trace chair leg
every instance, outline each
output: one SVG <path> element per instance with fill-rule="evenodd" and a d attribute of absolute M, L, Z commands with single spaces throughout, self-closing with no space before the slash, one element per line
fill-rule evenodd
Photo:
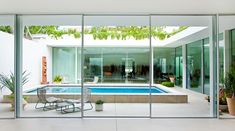
<path fill-rule="evenodd" d="M 46 111 L 47 107 L 46 108 L 47 103 L 48 102 L 44 103 L 43 111 Z"/>
<path fill-rule="evenodd" d="M 90 110 L 94 109 L 93 108 L 93 106 L 91 102 L 91 101 L 87 102 L 89 103 L 91 107 Z"/>
<path fill-rule="evenodd" d="M 41 109 L 37 107 L 39 103 L 39 100 L 38 100 L 35 106 L 35 109 Z"/>
<path fill-rule="evenodd" d="M 84 111 L 91 110 L 93 109 L 93 105 L 92 105 L 91 101 L 86 102 L 86 103 L 89 103 L 90 106 L 90 108 L 85 109 L 83 108 Z M 82 106 L 84 107 L 85 105 Z M 85 103 L 84 104 L 85 104 Z"/>

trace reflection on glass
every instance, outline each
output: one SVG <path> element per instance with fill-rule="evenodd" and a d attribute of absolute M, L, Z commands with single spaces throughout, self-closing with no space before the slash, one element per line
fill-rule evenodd
<path fill-rule="evenodd" d="M 202 87 L 201 83 L 202 79 L 202 46 L 203 41 L 202 40 L 198 40 L 198 41 L 187 44 L 187 76 L 187 84 L 189 89 L 192 90 L 199 92 L 202 92 Z"/>
<path fill-rule="evenodd" d="M 94 110 L 84 112 L 84 116 L 149 116 L 149 56 L 150 52 L 149 45 L 149 29 L 148 25 L 149 23 L 147 17 L 143 16 L 104 16 L 86 16 L 84 19 L 85 28 L 84 26 L 84 87 L 89 88 L 95 92 L 91 93 L 92 102 L 95 108 L 97 101 L 101 100 L 104 101 L 103 112 L 97 112 Z M 94 80 L 98 77 L 98 81 Z M 100 92 L 98 94 L 94 91 Z M 132 19 L 138 19 L 135 21 Z M 99 22 L 92 22 L 97 21 Z"/>
<path fill-rule="evenodd" d="M 15 79 L 14 72 L 14 36 L 13 31 L 14 33 L 12 26 L 4 25 L 6 24 L 2 25 L 1 21 L 5 18 L 0 16 L 0 118 L 10 118 L 14 117 L 14 101 L 15 90 L 14 87 L 14 77 Z"/>
<path fill-rule="evenodd" d="M 176 63 L 175 68 L 175 78 L 176 76 L 175 80 L 175 84 L 180 87 L 182 87 L 182 83 L 183 71 L 183 66 L 182 51 L 182 47 L 177 47 L 175 50 L 176 54 L 175 55 L 175 65 Z"/>
<path fill-rule="evenodd" d="M 31 17 L 30 16 L 26 17 L 22 16 L 24 25 L 24 34 L 22 46 L 23 50 L 22 62 L 23 70 L 29 72 L 27 83 L 23 86 L 22 93 L 23 102 L 27 100 L 27 104 L 21 112 L 21 117 L 81 117 L 81 60 L 81 27 L 78 20 L 78 26 L 71 22 L 71 25 L 65 25 L 57 19 L 63 20 L 69 17 L 65 16 L 50 16 L 50 17 L 42 15 L 43 16 Z M 40 22 L 39 18 L 44 19 L 49 23 L 44 22 L 43 26 Z M 76 20 L 79 19 L 79 16 L 73 18 Z M 69 19 L 73 19 L 70 16 Z M 33 21 L 34 23 L 29 23 Z M 29 18 L 31 18 L 29 22 Z"/>
<path fill-rule="evenodd" d="M 75 76 L 75 48 L 69 47 L 64 47 L 62 48 L 53 48 L 53 75 L 52 77 L 54 78 L 59 75 L 61 75 L 63 78 L 63 83 L 76 83 Z"/>
<path fill-rule="evenodd" d="M 231 51 L 231 66 L 235 67 L 235 29 L 234 29 L 230 31 L 231 35 L 230 34 L 231 38 L 230 37 L 231 40 L 231 48 L 232 46 Z"/>
<path fill-rule="evenodd" d="M 210 95 L 210 83 L 209 85 L 210 81 L 210 59 L 209 55 L 210 57 L 209 50 L 209 38 L 205 38 L 207 39 L 203 39 L 203 46 L 204 50 L 203 48 L 204 54 L 203 52 L 204 58 L 204 63 L 203 61 L 204 65 L 204 92 L 202 93 L 209 95 Z"/>
<path fill-rule="evenodd" d="M 175 48 L 167 48 L 158 47 L 154 48 L 154 79 L 155 83 L 160 83 L 168 81 L 170 81 L 169 76 L 174 76 L 175 74 Z"/>

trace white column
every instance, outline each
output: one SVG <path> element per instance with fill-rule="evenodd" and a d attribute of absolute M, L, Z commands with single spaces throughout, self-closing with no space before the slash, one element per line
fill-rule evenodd
<path fill-rule="evenodd" d="M 183 76 L 182 80 L 183 84 L 183 89 L 186 89 L 187 87 L 187 65 L 186 60 L 187 62 L 187 58 L 186 54 L 187 56 L 186 51 L 186 45 L 182 45 L 182 52 L 183 66 Z"/>

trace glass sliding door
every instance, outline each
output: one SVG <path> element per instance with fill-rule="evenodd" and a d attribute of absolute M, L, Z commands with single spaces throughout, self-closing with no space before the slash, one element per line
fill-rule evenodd
<path fill-rule="evenodd" d="M 15 49 L 14 42 L 14 16 L 10 15 L 0 15 L 0 118 L 13 118 L 14 116 L 14 107 L 15 103 L 14 98 L 15 92 L 14 81 L 9 77 L 14 77 L 15 73 L 14 72 L 14 47 Z M 11 85 L 7 84 L 9 81 Z"/>
<path fill-rule="evenodd" d="M 216 78 L 215 69 L 210 67 L 215 67 L 211 64 L 217 62 L 213 60 L 215 56 L 211 56 L 213 48 L 213 44 L 214 33 L 212 28 L 214 16 L 151 16 L 151 34 L 152 34 L 151 38 L 153 53 L 153 76 L 154 80 L 153 87 L 161 90 L 163 92 L 157 93 L 152 93 L 151 99 L 152 105 L 152 117 L 215 117 L 215 101 L 216 103 L 215 96 L 216 86 L 211 82 L 215 82 Z M 208 98 L 212 101 L 210 102 L 204 98 Z M 214 78 L 209 75 L 213 74 Z"/>
<path fill-rule="evenodd" d="M 232 70 L 235 66 L 235 15 L 220 15 L 219 18 L 219 42 L 219 64 L 220 62 L 219 71 L 219 99 L 218 97 L 219 105 L 220 117 L 223 118 L 235 118 L 233 115 L 231 115 L 228 109 L 229 108 L 223 108 L 229 106 L 226 99 L 225 88 L 226 88 L 225 85 L 226 80 L 225 79 L 227 73 L 231 72 L 231 68 Z"/>
<path fill-rule="evenodd" d="M 82 87 L 81 82 L 81 67 L 82 25 L 82 17 L 78 15 L 27 15 L 25 16 L 21 16 L 23 40 L 22 47 L 22 63 L 23 81 L 26 82 L 22 85 L 21 96 L 23 105 L 21 109 L 21 117 L 81 117 L 81 92 Z"/>
<path fill-rule="evenodd" d="M 84 19 L 84 81 L 84 88 L 91 90 L 91 102 L 94 107 L 93 109 L 84 111 L 84 117 L 90 116 L 97 117 L 106 117 L 110 116 L 117 117 L 149 117 L 149 95 L 150 91 L 149 74 L 150 53 L 149 32 L 149 21 L 147 16 L 85 16 Z M 104 102 L 102 111 L 96 111 L 97 106 L 100 102 Z M 85 107 L 89 108 L 89 103 L 84 103 Z"/>
<path fill-rule="evenodd" d="M 183 62 L 182 51 L 182 47 L 179 47 L 175 48 L 175 85 L 180 86 L 178 87 L 182 87 L 183 69 Z"/>

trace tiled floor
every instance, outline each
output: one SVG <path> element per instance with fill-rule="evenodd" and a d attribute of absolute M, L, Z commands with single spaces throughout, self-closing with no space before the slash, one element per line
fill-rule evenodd
<path fill-rule="evenodd" d="M 188 94 L 188 97 L 189 103 L 181 104 L 176 104 L 156 103 L 152 104 L 152 116 L 155 117 L 210 117 L 210 105 L 204 98 L 205 96 L 199 93 L 193 92 L 188 90 L 178 89 L 177 90 L 179 91 Z M 100 112 L 96 112 L 93 107 L 93 110 L 87 111 L 84 112 L 84 116 L 135 116 L 149 116 L 149 111 L 150 105 L 147 103 L 105 103 L 104 106 L 104 111 Z M 33 107 L 36 105 L 31 103 L 26 106 L 25 110 L 22 111 L 22 117 L 79 117 L 81 116 L 81 112 L 72 113 L 66 114 L 62 114 L 59 112 L 54 110 L 48 111 L 37 110 Z M 0 119 L 2 116 L 4 118 L 15 115 L 13 113 L 9 111 L 11 105 L 9 104 L 5 104 L 1 103 L 0 106 Z M 226 114 L 224 114 L 221 116 L 227 118 L 227 117 L 231 118 L 232 117 Z"/>
<path fill-rule="evenodd" d="M 115 131 L 231 131 L 235 129 L 235 120 L 228 119 L 224 120 L 212 119 L 74 119 L 63 119 L 59 118 L 47 119 L 43 118 L 39 119 L 29 119 L 19 119 L 13 120 L 10 119 L 0 120 L 0 130 L 3 131 L 60 131 Z"/>

